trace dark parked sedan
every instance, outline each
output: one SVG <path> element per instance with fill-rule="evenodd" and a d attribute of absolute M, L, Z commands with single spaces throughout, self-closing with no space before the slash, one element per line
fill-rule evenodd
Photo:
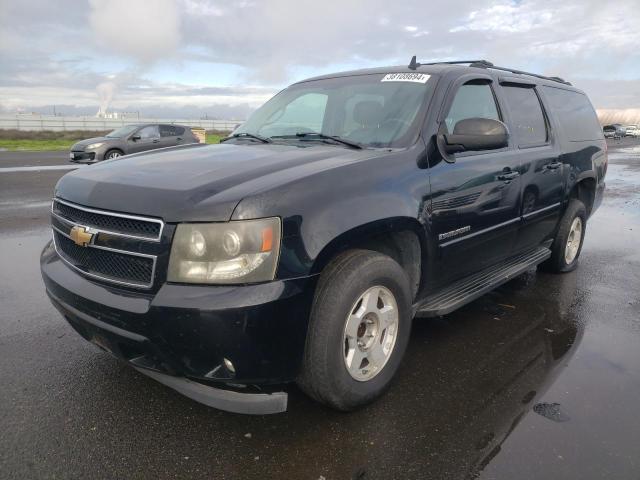
<path fill-rule="evenodd" d="M 83 140 L 73 145 L 70 154 L 70 161 L 78 163 L 92 163 L 107 159 L 115 158 L 132 153 L 184 144 L 198 143 L 198 139 L 194 135 L 189 127 L 180 125 L 156 124 L 136 124 L 124 126 L 111 132 L 105 136 Z"/>

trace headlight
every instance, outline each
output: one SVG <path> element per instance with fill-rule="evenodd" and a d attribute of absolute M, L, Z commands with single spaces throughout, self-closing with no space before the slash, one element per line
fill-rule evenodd
<path fill-rule="evenodd" d="M 100 147 L 105 144 L 103 142 L 99 142 L 97 143 L 90 144 L 84 148 L 88 150 L 92 149 L 95 149 Z"/>
<path fill-rule="evenodd" d="M 281 231 L 280 218 L 267 218 L 263 219 L 217 223 L 188 223 L 178 225 L 174 237 L 169 261 L 168 278 L 169 282 L 221 284 L 246 283 L 269 281 L 274 279 L 279 255 Z"/>

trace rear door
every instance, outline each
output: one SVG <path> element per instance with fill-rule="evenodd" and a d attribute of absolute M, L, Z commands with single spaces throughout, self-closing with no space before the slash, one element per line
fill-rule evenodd
<path fill-rule="evenodd" d="M 183 126 L 174 126 L 176 138 L 176 144 L 178 145 L 190 143 L 193 143 L 195 140 L 191 131 L 184 128 Z"/>
<path fill-rule="evenodd" d="M 160 135 L 160 143 L 161 147 L 169 147 L 174 146 L 178 144 L 176 129 L 176 127 L 172 125 L 167 125 L 161 124 L 163 125 L 159 125 Z"/>
<path fill-rule="evenodd" d="M 510 147 L 496 150 L 456 153 L 452 161 L 441 161 L 430 168 L 432 196 L 432 224 L 438 244 L 440 259 L 440 271 L 438 277 L 442 283 L 494 264 L 510 255 L 516 238 L 519 220 L 519 201 L 520 191 L 519 164 Z M 459 79 L 449 89 L 440 124 L 440 133 L 452 132 L 457 122 L 469 118 L 486 118 L 504 121 L 502 110 L 495 93 L 494 79 L 488 75 L 479 76 L 467 75 Z"/>
<path fill-rule="evenodd" d="M 559 219 L 564 184 L 563 165 L 560 160 L 560 146 L 555 132 L 552 128 L 549 115 L 544 107 L 541 95 L 535 83 L 509 78 L 501 78 L 500 93 L 504 97 L 506 108 L 505 112 L 515 149 L 515 154 L 519 165 L 521 193 L 520 210 L 522 221 L 515 246 L 513 251 L 521 251 L 537 246 L 552 235 Z"/>

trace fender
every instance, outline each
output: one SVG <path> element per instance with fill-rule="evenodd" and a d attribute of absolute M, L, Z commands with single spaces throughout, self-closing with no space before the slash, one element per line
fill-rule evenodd
<path fill-rule="evenodd" d="M 401 228 L 410 228 L 420 235 L 421 243 L 425 244 L 430 236 L 428 230 L 429 172 L 418 168 L 416 160 L 423 149 L 422 144 L 418 143 L 409 149 L 389 152 L 385 154 L 364 160 L 366 167 L 360 162 L 345 165 L 315 173 L 274 189 L 241 200 L 232 215 L 232 219 L 255 218 L 259 211 L 260 216 L 280 216 L 283 221 L 282 249 L 277 277 L 283 279 L 315 274 L 314 266 L 322 254 L 350 241 L 363 240 L 386 231 L 397 231 Z"/>

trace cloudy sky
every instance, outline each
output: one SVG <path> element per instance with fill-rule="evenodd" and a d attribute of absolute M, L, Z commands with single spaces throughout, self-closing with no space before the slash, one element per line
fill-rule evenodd
<path fill-rule="evenodd" d="M 111 101 L 109 108 L 159 116 L 241 118 L 287 84 L 306 77 L 339 70 L 385 65 L 406 64 L 414 53 L 422 60 L 484 58 L 500 65 L 565 77 L 588 92 L 597 108 L 640 108 L 640 1 L 566 0 L 562 2 L 541 0 L 336 0 L 0 0 L 0 111 L 52 112 L 54 106 L 63 114 L 95 114 L 101 101 Z"/>

